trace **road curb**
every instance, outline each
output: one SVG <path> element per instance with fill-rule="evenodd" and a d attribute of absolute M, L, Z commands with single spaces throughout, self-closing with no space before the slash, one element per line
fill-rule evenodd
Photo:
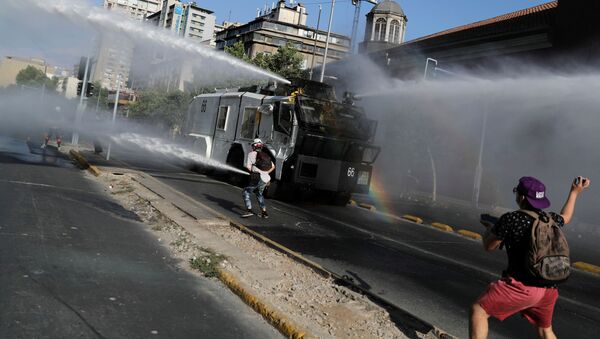
<path fill-rule="evenodd" d="M 600 274 L 600 266 L 598 266 L 591 264 L 583 262 L 575 262 L 572 266 L 580 270 L 581 270 L 596 274 Z"/>
<path fill-rule="evenodd" d="M 471 238 L 477 240 L 481 240 L 482 238 L 482 236 L 478 233 L 467 230 L 458 230 L 457 233 L 465 237 Z"/>
<path fill-rule="evenodd" d="M 414 222 L 418 224 L 423 224 L 423 219 L 419 217 L 411 215 L 406 214 L 401 217 L 401 218 L 407 220 Z"/>
<path fill-rule="evenodd" d="M 96 176 L 100 176 L 101 172 L 96 166 L 92 165 L 90 165 L 86 158 L 78 151 L 71 149 L 69 153 L 72 159 L 73 159 L 83 168 L 81 169 L 86 169 L 91 173 Z"/>
<path fill-rule="evenodd" d="M 291 321 L 276 311 L 249 292 L 231 274 L 223 270 L 219 270 L 218 275 L 219 280 L 227 286 L 232 291 L 237 295 L 249 306 L 262 316 L 283 334 L 287 337 L 295 339 L 308 338 L 313 338 Z"/>
<path fill-rule="evenodd" d="M 433 222 L 435 223 L 431 223 L 431 226 L 440 230 L 448 232 L 452 232 L 454 231 L 453 227 L 450 226 L 446 224 L 437 222 Z"/>

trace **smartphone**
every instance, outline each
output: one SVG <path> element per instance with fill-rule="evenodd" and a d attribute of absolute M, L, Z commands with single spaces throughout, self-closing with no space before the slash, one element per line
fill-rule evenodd
<path fill-rule="evenodd" d="M 480 219 L 482 221 L 483 221 L 494 224 L 498 221 L 498 218 L 493 216 L 489 214 L 481 214 Z"/>

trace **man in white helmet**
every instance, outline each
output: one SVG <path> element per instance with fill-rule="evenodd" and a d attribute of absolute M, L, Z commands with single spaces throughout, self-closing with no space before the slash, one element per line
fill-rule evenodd
<path fill-rule="evenodd" d="M 256 195 L 261 212 L 261 217 L 268 218 L 263 192 L 271 180 L 270 174 L 275 168 L 270 156 L 267 152 L 262 150 L 264 145 L 261 139 L 253 139 L 252 146 L 252 150 L 248 155 L 246 163 L 246 167 L 251 174 L 249 185 L 243 189 L 243 198 L 247 212 L 241 216 L 244 217 L 249 217 L 254 215 L 252 208 L 250 196 L 253 191 Z"/>

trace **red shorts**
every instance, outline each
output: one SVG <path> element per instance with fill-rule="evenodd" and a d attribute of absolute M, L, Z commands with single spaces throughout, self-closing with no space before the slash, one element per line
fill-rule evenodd
<path fill-rule="evenodd" d="M 481 307 L 490 315 L 501 321 L 518 312 L 531 323 L 541 328 L 547 328 L 551 326 L 554 307 L 558 296 L 558 292 L 556 288 L 544 288 L 524 285 L 520 282 L 510 277 L 506 277 L 499 280 L 488 285 L 487 290 L 479 297 L 478 302 Z"/>

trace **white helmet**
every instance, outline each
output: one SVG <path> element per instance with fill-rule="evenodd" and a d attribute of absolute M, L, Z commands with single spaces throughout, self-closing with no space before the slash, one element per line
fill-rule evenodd
<path fill-rule="evenodd" d="M 252 143 L 253 144 L 251 144 L 253 148 L 259 148 L 263 147 L 263 143 L 261 139 L 257 138 L 255 138 Z"/>

